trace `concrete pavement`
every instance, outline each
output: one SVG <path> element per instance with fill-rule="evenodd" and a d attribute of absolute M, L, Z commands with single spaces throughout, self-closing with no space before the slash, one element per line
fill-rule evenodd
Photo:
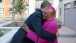
<path fill-rule="evenodd" d="M 76 38 L 58 38 L 58 43 L 76 43 Z"/>
<path fill-rule="evenodd" d="M 75 36 L 76 32 L 72 30 L 71 29 L 66 27 L 67 26 L 63 26 L 61 27 L 63 28 L 59 29 L 60 37 L 58 39 L 58 43 L 76 43 L 76 34 Z"/>
<path fill-rule="evenodd" d="M 76 32 L 65 26 L 62 26 L 61 30 L 60 28 L 59 31 L 60 35 L 72 35 L 76 34 Z"/>

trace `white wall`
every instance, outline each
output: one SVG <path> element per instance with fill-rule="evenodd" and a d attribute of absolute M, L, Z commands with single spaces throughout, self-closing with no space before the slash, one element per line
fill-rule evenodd
<path fill-rule="evenodd" d="M 4 7 L 4 3 L 0 3 L 0 8 L 3 8 Z"/>
<path fill-rule="evenodd" d="M 0 3 L 0 8 L 4 8 L 4 3 Z M 5 15 L 4 14 L 4 13 L 1 14 L 0 12 L 0 17 Z"/>
<path fill-rule="evenodd" d="M 53 5 L 57 10 L 57 8 L 59 4 L 59 0 L 53 0 Z"/>
<path fill-rule="evenodd" d="M 59 0 L 52 0 L 53 2 L 52 1 L 54 8 L 55 6 L 56 12 L 56 18 L 58 18 L 58 13 L 59 9 L 58 11 L 59 4 Z"/>
<path fill-rule="evenodd" d="M 40 8 L 41 4 L 43 1 L 35 1 L 35 6 L 36 8 Z"/>
<path fill-rule="evenodd" d="M 29 0 L 29 15 L 32 14 L 35 10 L 35 0 Z"/>
<path fill-rule="evenodd" d="M 64 25 L 64 6 L 63 2 L 60 2 L 59 7 L 60 9 L 61 7 L 61 16 L 60 14 L 60 10 L 59 12 L 59 16 L 58 20 L 63 23 L 61 24 Z"/>
<path fill-rule="evenodd" d="M 24 17 L 26 18 L 35 11 L 35 0 L 29 0 L 29 4 L 28 2 L 29 5 L 28 10 L 27 10 L 23 13 L 25 14 Z"/>

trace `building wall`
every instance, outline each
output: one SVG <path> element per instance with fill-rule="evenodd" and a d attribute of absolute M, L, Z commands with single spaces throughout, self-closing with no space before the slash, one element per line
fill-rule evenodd
<path fill-rule="evenodd" d="M 64 15 L 65 20 L 64 18 L 65 22 L 65 26 L 69 27 L 70 28 L 75 31 L 76 31 L 76 8 L 74 8 L 74 2 L 69 3 L 71 4 L 71 5 L 70 9 L 65 9 L 64 11 L 65 17 Z"/>
<path fill-rule="evenodd" d="M 64 1 L 60 2 L 59 7 L 60 8 L 61 8 L 61 16 L 60 13 L 60 9 L 59 10 L 58 20 L 62 22 L 62 24 L 71 29 L 75 31 L 76 31 L 76 22 L 75 24 L 76 20 L 76 8 L 74 8 L 74 0 L 68 0 L 70 1 L 62 0 Z M 68 4 L 66 3 L 70 3 L 71 5 L 69 9 L 64 9 L 64 4 Z"/>
<path fill-rule="evenodd" d="M 35 11 L 35 0 L 30 0 L 29 3 L 29 15 Z"/>
<path fill-rule="evenodd" d="M 10 4 L 10 0 L 4 0 L 4 4 L 5 8 L 4 6 L 4 12 L 5 16 L 10 16 L 10 10 L 9 12 L 10 7 L 9 9 Z"/>
<path fill-rule="evenodd" d="M 59 8 L 59 0 L 52 0 L 52 7 L 53 5 L 56 10 L 56 17 L 58 20 L 58 15 L 59 11 L 58 6 Z"/>
<path fill-rule="evenodd" d="M 13 0 L 4 0 L 4 2 L 1 2 L 0 5 L 1 7 L 0 8 L 4 8 L 4 13 L 0 14 L 0 17 L 11 17 L 11 15 L 9 9 L 12 7 L 11 2 Z M 35 3 L 34 0 L 32 0 L 31 1 L 29 4 L 29 6 L 33 5 Z M 30 10 L 29 12 L 27 11 L 29 14 L 25 15 L 28 16 L 31 12 L 33 12 L 33 9 L 30 13 Z M 33 7 L 29 7 L 28 10 L 33 8 Z M 25 16 L 24 12 L 22 15 L 23 16 Z M 30 0 L 28 0 L 26 0 L 28 1 Z M 31 2 L 33 1 L 33 3 Z M 34 8 L 34 9 L 35 9 L 36 8 Z M 26 12 L 25 11 L 25 13 L 26 13 Z"/>
<path fill-rule="evenodd" d="M 0 8 L 3 8 L 4 9 L 2 14 L 0 14 L 0 17 L 9 17 L 10 15 L 10 10 L 9 12 L 10 4 L 10 0 L 2 0 L 4 1 L 0 3 Z"/>
<path fill-rule="evenodd" d="M 0 3 L 0 9 L 4 9 L 4 3 L 2 3 L 4 2 Z M 3 16 L 4 16 L 4 10 L 3 13 L 0 13 L 0 17 Z"/>
<path fill-rule="evenodd" d="M 76 0 L 67 0 L 69 1 L 63 0 L 63 4 L 64 4 L 75 1 Z"/>
<path fill-rule="evenodd" d="M 58 20 L 63 23 L 61 24 L 64 25 L 64 6 L 63 2 L 64 1 L 60 2 L 59 7 L 59 9 Z M 60 10 L 61 7 L 61 12 Z"/>
<path fill-rule="evenodd" d="M 64 4 L 71 2 L 75 1 L 74 0 L 70 0 L 68 1 L 64 0 L 59 3 L 59 8 L 58 19 L 61 23 L 62 21 L 62 25 L 64 25 Z M 61 16 L 60 13 L 60 7 L 61 9 Z"/>

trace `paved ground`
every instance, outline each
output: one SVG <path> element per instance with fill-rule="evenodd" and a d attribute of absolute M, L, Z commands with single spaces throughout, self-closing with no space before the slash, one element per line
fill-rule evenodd
<path fill-rule="evenodd" d="M 59 38 L 58 41 L 60 43 L 76 43 L 76 38 Z"/>
<path fill-rule="evenodd" d="M 0 19 L 1 24 L 2 22 L 6 22 L 4 21 L 6 20 Z"/>
<path fill-rule="evenodd" d="M 58 42 L 61 43 L 76 43 L 76 32 L 72 30 L 71 29 L 64 26 L 59 30 L 60 36 L 58 39 Z"/>

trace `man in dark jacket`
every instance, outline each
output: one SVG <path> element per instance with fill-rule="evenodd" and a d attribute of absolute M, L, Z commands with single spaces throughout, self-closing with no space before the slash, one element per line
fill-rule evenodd
<path fill-rule="evenodd" d="M 40 37 L 53 42 L 55 40 L 56 36 L 55 34 L 51 34 L 48 32 L 42 29 L 42 25 L 44 21 L 43 20 L 42 15 L 46 10 L 50 5 L 51 7 L 51 3 L 47 2 L 49 1 L 44 1 L 41 5 L 41 9 L 36 11 L 30 15 L 24 23 L 25 24 L 27 24 L 30 29 L 35 32 L 36 32 L 36 34 Z M 11 42 L 12 43 L 36 43 L 26 37 L 27 32 L 25 32 L 22 28 L 22 26 L 15 34 L 12 39 Z"/>

